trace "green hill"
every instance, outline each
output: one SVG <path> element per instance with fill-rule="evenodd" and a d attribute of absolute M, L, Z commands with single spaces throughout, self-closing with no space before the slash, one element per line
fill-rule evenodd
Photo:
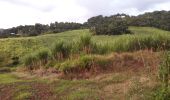
<path fill-rule="evenodd" d="M 78 38 L 82 35 L 86 34 L 90 34 L 89 30 L 85 29 L 86 30 L 81 30 L 69 31 L 61 33 L 55 34 L 48 34 L 34 37 L 30 37 L 14 38 L 0 39 L 0 53 L 3 53 L 8 54 L 12 56 L 22 56 L 28 53 L 33 52 L 36 50 L 43 48 L 49 48 L 53 42 L 54 43 L 56 41 L 63 40 L 67 41 L 71 41 Z M 116 41 L 114 40 L 119 40 L 127 38 L 136 37 L 144 37 L 149 35 L 150 36 L 155 36 L 160 35 L 164 37 L 162 38 L 169 38 L 170 32 L 165 31 L 154 28 L 146 27 L 130 27 L 130 30 L 134 33 L 136 34 L 132 35 L 128 35 L 112 36 L 93 36 L 93 40 L 97 42 L 98 43 L 108 43 L 108 44 L 113 43 Z"/>
<path fill-rule="evenodd" d="M 9 61 L 10 63 L 11 58 L 19 57 L 20 58 L 27 54 L 31 53 L 44 48 L 50 48 L 52 45 L 54 43 L 61 40 L 70 42 L 71 41 L 76 40 L 81 36 L 87 34 L 91 34 L 88 29 L 83 29 L 85 30 L 78 30 L 70 31 L 54 34 L 47 34 L 34 37 L 30 37 L 12 38 L 0 39 L 0 63 L 9 63 L 4 61 Z M 133 34 L 128 35 L 106 36 L 104 35 L 92 36 L 92 41 L 104 48 L 107 46 L 110 48 L 110 51 L 133 51 L 133 50 L 137 48 L 137 50 L 140 48 L 138 47 L 134 45 L 138 45 L 137 42 L 140 41 L 141 43 L 141 47 L 139 47 L 142 49 L 148 46 L 153 47 L 162 45 L 164 43 L 166 44 L 166 48 L 169 48 L 170 46 L 170 32 L 161 30 L 159 29 L 148 27 L 130 27 L 129 30 L 131 30 Z M 145 42 L 149 42 L 150 43 L 145 43 Z M 147 46 L 144 45 L 148 44 L 147 45 Z"/>
<path fill-rule="evenodd" d="M 46 99 L 53 100 L 131 100 L 155 100 L 156 97 L 158 100 L 162 100 L 162 98 L 170 95 L 169 88 L 160 87 L 164 85 L 164 80 L 168 83 L 166 80 L 169 74 L 167 74 L 169 67 L 169 60 L 168 56 L 164 60 L 162 64 L 163 53 L 158 51 L 165 50 L 170 50 L 170 32 L 161 30 L 155 28 L 147 27 L 129 27 L 129 29 L 134 34 L 118 35 L 111 36 L 101 35 L 92 35 L 90 45 L 95 46 L 91 49 L 100 50 L 93 52 L 87 53 L 80 50 L 77 54 L 68 54 L 70 57 L 58 59 L 54 58 L 49 58 L 51 57 L 45 50 L 51 48 L 53 43 L 60 40 L 69 42 L 81 40 L 82 36 L 87 36 L 83 39 L 89 43 L 87 34 L 91 34 L 88 29 L 80 30 L 69 31 L 61 33 L 46 34 L 40 36 L 32 37 L 12 38 L 0 39 L 0 98 L 19 100 L 35 99 L 42 100 Z M 15 63 L 27 54 L 28 59 L 24 61 L 29 65 L 24 64 L 20 67 L 15 68 L 11 68 L 10 64 Z M 63 45 L 58 44 L 59 50 L 64 51 L 68 49 L 66 45 L 63 50 Z M 158 73 L 163 76 L 162 79 L 162 84 L 158 79 Z M 88 51 L 88 48 L 82 48 Z M 59 54 L 59 58 L 61 53 L 57 51 Z M 31 67 L 35 68 L 33 71 Z M 46 63 L 43 65 L 44 61 Z M 35 52 L 39 50 L 39 52 Z M 52 55 L 53 57 L 56 55 Z"/>

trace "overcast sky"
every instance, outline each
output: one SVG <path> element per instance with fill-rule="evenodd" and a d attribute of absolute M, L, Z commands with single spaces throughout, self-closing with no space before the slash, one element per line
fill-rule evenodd
<path fill-rule="evenodd" d="M 31 25 L 37 23 L 48 24 L 52 22 L 58 21 L 61 22 L 61 21 L 66 22 L 66 21 L 73 22 L 82 22 L 80 23 L 87 21 L 87 19 L 93 16 L 100 15 L 112 15 L 118 13 L 124 13 L 132 15 L 137 15 L 146 12 L 148 12 L 156 10 L 170 10 L 170 0 L 0 0 L 0 28 L 8 28 L 20 25 Z"/>

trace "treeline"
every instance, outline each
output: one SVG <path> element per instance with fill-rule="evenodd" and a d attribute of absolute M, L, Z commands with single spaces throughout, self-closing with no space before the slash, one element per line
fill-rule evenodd
<path fill-rule="evenodd" d="M 92 32 L 97 35 L 119 35 L 129 33 L 131 32 L 128 29 L 128 24 L 126 18 L 129 15 L 121 14 L 116 14 L 118 15 L 113 15 L 109 17 L 105 16 L 105 17 L 101 15 L 95 17 L 89 18 L 87 24 L 88 22 L 88 27 L 90 28 L 91 32 Z"/>
<path fill-rule="evenodd" d="M 38 23 L 37 23 L 34 25 L 28 25 L 15 27 L 3 30 L 1 29 L 0 33 L 0 37 L 4 37 L 2 38 L 9 37 L 24 36 L 35 36 L 39 35 L 43 33 L 57 33 L 66 31 L 71 30 L 79 29 L 83 28 L 83 25 L 79 23 L 75 23 L 71 22 L 72 23 L 67 22 L 63 23 L 65 22 L 54 22 L 56 23 L 52 23 L 49 25 L 45 25 Z"/>
<path fill-rule="evenodd" d="M 143 15 L 134 16 L 130 17 L 130 20 L 126 20 L 129 22 L 129 25 L 134 26 L 143 26 L 154 27 L 169 31 L 170 31 L 170 11 L 154 11 L 156 12 L 141 14 Z"/>
<path fill-rule="evenodd" d="M 131 33 L 128 29 L 128 26 L 137 26 L 154 27 L 169 31 L 170 31 L 170 11 L 154 11 L 156 12 L 147 13 L 136 16 L 131 16 L 124 14 L 118 14 L 110 16 L 103 16 L 101 15 L 93 17 L 88 19 L 88 21 L 83 24 L 79 23 L 75 23 L 71 22 L 72 23 L 67 22 L 63 23 L 64 22 L 57 23 L 59 22 L 52 23 L 49 25 L 38 24 L 32 25 L 21 26 L 15 27 L 8 29 L 4 30 L 0 30 L 0 37 L 20 36 L 35 36 L 44 33 L 57 33 L 70 30 L 80 29 L 85 28 L 89 28 L 94 34 L 99 35 L 117 35 Z"/>
<path fill-rule="evenodd" d="M 88 22 L 87 22 L 90 29 L 94 34 L 101 35 L 118 35 L 122 34 L 131 33 L 128 29 L 128 26 L 135 26 L 150 27 L 154 27 L 165 30 L 170 31 L 170 11 L 154 11 L 156 12 L 147 13 L 136 16 L 130 16 L 125 14 L 121 14 L 113 15 L 108 17 L 108 16 L 105 17 L 101 15 L 88 19 Z"/>

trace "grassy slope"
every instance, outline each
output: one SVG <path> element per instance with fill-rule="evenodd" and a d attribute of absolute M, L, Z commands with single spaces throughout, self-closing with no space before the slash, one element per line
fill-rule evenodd
<path fill-rule="evenodd" d="M 8 54 L 11 56 L 22 56 L 28 53 L 33 52 L 36 50 L 43 48 L 50 48 L 52 43 L 53 43 L 56 41 L 63 40 L 70 41 L 79 37 L 84 34 L 90 34 L 88 29 L 85 30 L 79 30 L 71 31 L 55 34 L 51 34 L 43 35 L 35 37 L 31 37 L 15 38 L 0 39 L 0 51 L 1 55 L 3 53 Z M 168 37 L 170 34 L 170 32 L 165 31 L 154 28 L 144 27 L 130 27 L 130 30 L 136 34 L 131 36 L 131 35 L 113 36 L 94 36 L 93 39 L 95 41 L 98 43 L 113 43 L 114 45 L 114 41 L 117 40 L 131 37 L 135 36 L 139 36 L 139 37 L 144 34 L 148 35 L 149 34 L 160 34 L 165 35 Z"/>
<path fill-rule="evenodd" d="M 38 49 L 45 48 L 49 48 L 53 42 L 54 43 L 55 41 L 64 40 L 69 41 L 83 34 L 88 33 L 88 30 L 74 30 L 76 31 L 71 31 L 55 34 L 51 34 L 43 35 L 35 37 L 30 37 L 14 38 L 0 39 L 0 53 L 5 53 L 9 54 L 13 56 L 22 56 L 26 54 L 27 53 L 33 52 Z"/>
<path fill-rule="evenodd" d="M 110 43 L 114 44 L 115 42 L 115 40 L 120 40 L 125 41 L 125 40 L 130 38 L 131 39 L 133 37 L 143 37 L 152 36 L 156 35 L 154 36 L 161 35 L 166 36 L 170 38 L 170 32 L 168 31 L 161 30 L 156 28 L 146 27 L 129 27 L 129 31 L 130 29 L 134 35 L 125 35 L 111 36 L 107 36 L 103 35 L 99 36 L 94 36 L 94 40 L 98 43 L 107 43 L 111 44 Z"/>
<path fill-rule="evenodd" d="M 152 87 L 144 86 L 145 82 L 149 84 L 153 85 L 155 81 L 151 76 L 147 75 L 147 73 L 143 74 L 139 73 L 135 74 L 124 72 L 126 73 L 119 73 L 105 74 L 89 80 L 77 80 L 73 81 L 67 80 L 60 80 L 54 81 L 44 80 L 37 80 L 24 78 L 20 75 L 18 77 L 10 73 L 6 74 L 0 74 L 0 99 L 8 100 L 9 99 L 23 99 L 21 100 L 30 99 L 42 100 L 47 96 L 46 100 L 50 99 L 50 100 L 54 99 L 61 100 L 96 100 L 100 99 L 111 100 L 124 100 L 129 98 L 134 100 L 139 99 L 152 100 L 153 98 L 152 92 L 155 87 L 151 86 Z M 88 30 L 75 30 L 77 31 L 72 31 L 56 34 L 51 34 L 34 37 L 20 38 L 0 39 L 0 52 L 4 54 L 3 52 L 12 55 L 18 56 L 22 56 L 29 52 L 33 52 L 38 49 L 45 48 L 49 48 L 53 42 L 63 39 L 68 41 L 77 38 L 83 34 L 90 34 Z M 170 34 L 170 32 L 168 32 L 153 28 L 149 28 L 129 27 L 135 34 L 135 35 L 140 36 L 140 33 L 145 33 L 146 35 L 151 34 Z M 99 42 L 106 42 L 113 43 L 115 38 L 116 39 L 128 36 L 130 35 L 125 35 L 123 36 L 94 36 L 92 40 Z M 130 88 L 128 92 L 127 91 L 128 88 Z"/>

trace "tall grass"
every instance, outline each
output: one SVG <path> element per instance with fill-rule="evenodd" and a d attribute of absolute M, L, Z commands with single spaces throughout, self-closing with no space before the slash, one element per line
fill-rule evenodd
<path fill-rule="evenodd" d="M 68 35 L 63 33 L 58 35 L 65 38 L 66 39 L 60 39 L 55 43 L 54 44 L 50 50 L 51 53 L 54 61 L 57 62 L 65 60 L 74 60 L 74 58 L 80 58 L 80 55 L 89 54 L 107 54 L 113 52 L 131 52 L 135 51 L 148 49 L 153 51 L 170 50 L 170 36 L 169 32 L 160 31 L 158 32 L 154 30 L 156 29 L 151 30 L 147 29 L 149 32 L 150 33 L 143 34 L 143 32 L 146 32 L 143 28 L 138 30 L 135 28 L 134 27 L 135 31 L 133 32 L 142 32 L 142 34 L 137 34 L 137 33 L 129 35 L 111 36 L 93 36 L 89 34 L 84 34 L 84 33 L 78 36 L 76 35 L 77 37 L 71 40 L 66 38 L 71 36 Z M 35 61 L 39 62 L 42 66 L 46 63 L 49 56 L 46 51 L 44 51 L 40 49 L 38 53 L 36 54 L 29 54 L 28 58 L 26 55 L 25 65 L 29 65 L 34 66 L 36 65 Z M 151 34 L 150 32 L 156 32 Z M 48 48 L 50 45 L 49 43 Z M 70 34 L 72 33 L 70 32 L 69 32 Z"/>
<path fill-rule="evenodd" d="M 30 70 L 39 69 L 37 68 L 44 67 L 47 63 L 49 59 L 50 61 L 49 57 L 50 59 L 50 55 L 49 50 L 45 49 L 44 49 L 37 51 L 34 53 L 26 55 L 23 59 L 23 64 Z"/>
<path fill-rule="evenodd" d="M 34 54 L 31 54 L 24 56 L 23 61 L 24 66 L 30 70 L 37 69 L 37 67 L 38 63 L 37 65 L 38 59 L 37 58 Z"/>
<path fill-rule="evenodd" d="M 108 52 L 122 52 L 135 51 L 139 50 L 150 49 L 154 51 L 166 50 L 170 50 L 170 35 L 168 34 L 151 34 L 147 35 L 124 35 L 116 37 L 117 38 L 113 37 L 114 38 L 106 40 L 103 42 L 101 42 L 103 39 L 104 38 L 94 37 L 93 41 L 97 43 L 97 45 L 105 45 L 105 48 L 107 48 Z"/>
<path fill-rule="evenodd" d="M 71 45 L 68 43 L 63 41 L 59 41 L 57 42 L 53 45 L 53 46 L 51 50 L 52 51 L 52 55 L 53 55 L 55 59 L 59 60 L 63 60 L 64 58 L 68 58 L 70 54 L 71 50 Z"/>
<path fill-rule="evenodd" d="M 39 51 L 38 50 L 37 54 L 34 55 L 36 55 L 38 60 L 40 64 L 40 66 L 45 66 L 43 65 L 47 64 L 48 60 L 49 60 L 50 56 L 49 50 L 45 49 L 43 49 Z"/>
<path fill-rule="evenodd" d="M 91 52 L 91 47 L 90 47 L 92 42 L 91 41 L 92 36 L 87 34 L 88 35 L 84 35 L 80 37 L 80 46 L 82 46 L 82 50 L 86 53 L 87 53 L 87 54 Z"/>
<path fill-rule="evenodd" d="M 113 39 L 106 42 L 96 42 L 93 37 L 93 40 L 91 35 L 84 35 L 82 36 L 78 39 L 74 39 L 76 40 L 67 42 L 65 41 L 58 41 L 53 45 L 51 50 L 52 54 L 52 56 L 55 60 L 60 61 L 65 60 L 69 58 L 74 58 L 74 54 L 77 54 L 75 55 L 79 56 L 83 53 L 88 54 L 107 54 L 113 52 L 131 52 L 139 50 L 143 50 L 148 49 L 154 51 L 169 50 L 170 48 L 170 38 L 168 34 L 162 34 L 164 35 L 156 34 L 154 35 L 151 34 L 147 35 L 124 35 Z M 39 63 L 43 65 L 46 63 L 49 55 L 48 55 L 47 51 L 41 50 L 36 54 L 32 55 L 30 55 L 27 59 L 31 66 L 35 65 L 35 62 L 38 58 Z M 28 60 L 32 58 L 35 61 Z M 27 62 L 26 60 L 26 64 L 27 66 Z"/>
<path fill-rule="evenodd" d="M 170 69 L 170 52 L 166 52 L 165 51 L 163 60 L 159 68 L 159 77 L 161 82 L 161 86 L 157 93 L 156 98 L 156 100 L 168 100 L 170 97 L 170 90 L 169 83 Z"/>

